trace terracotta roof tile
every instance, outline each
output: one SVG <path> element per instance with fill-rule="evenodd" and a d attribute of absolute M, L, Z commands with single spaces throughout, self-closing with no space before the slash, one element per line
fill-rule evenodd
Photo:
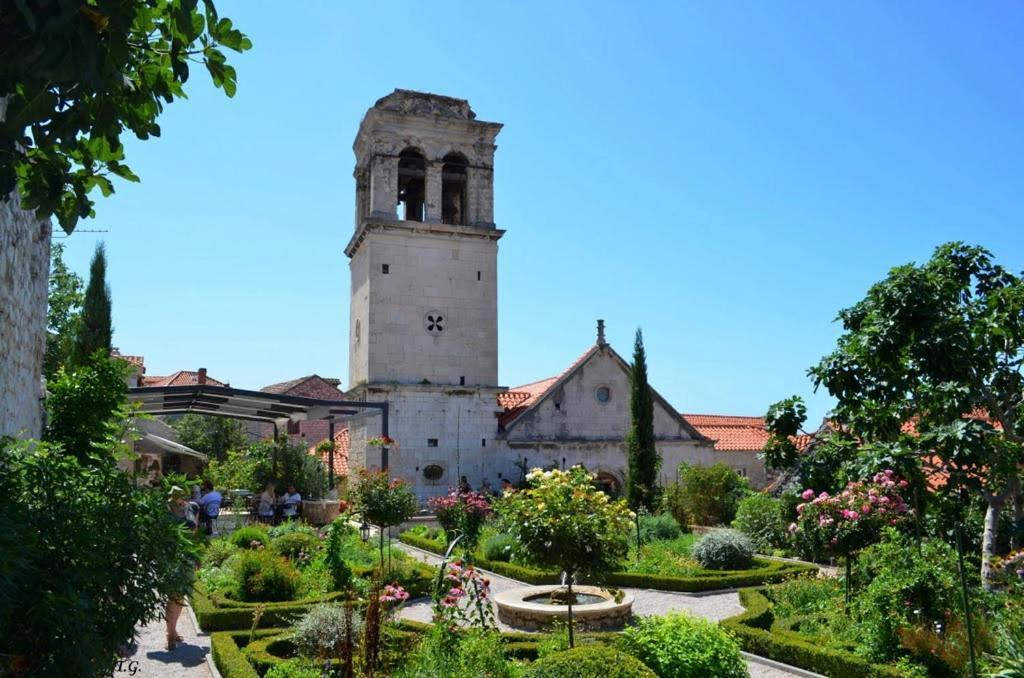
<path fill-rule="evenodd" d="M 497 394 L 497 403 L 505 410 L 499 417 L 499 424 L 503 427 L 510 423 L 540 400 L 564 377 L 576 369 L 598 347 L 594 346 L 589 349 L 560 374 L 523 385 L 512 388 L 506 392 Z"/>
<path fill-rule="evenodd" d="M 336 431 L 334 438 L 335 443 L 334 468 L 336 476 L 349 476 L 348 460 L 350 447 L 350 443 L 349 428 L 346 426 L 340 430 Z M 308 452 L 312 455 L 319 455 L 323 464 L 325 470 L 329 469 L 329 453 L 319 454 L 316 449 L 317 445 L 315 444 L 309 447 Z"/>
<path fill-rule="evenodd" d="M 269 393 L 293 395 L 328 400 L 341 400 L 345 394 L 336 386 L 341 381 L 334 379 L 326 379 L 314 374 L 283 382 L 266 386 L 259 390 Z"/>
<path fill-rule="evenodd" d="M 715 451 L 731 452 L 760 452 L 769 437 L 763 417 L 747 416 L 693 414 L 682 414 L 682 418 L 703 435 L 715 441 Z M 813 435 L 801 434 L 794 437 L 797 449 L 802 450 L 812 441 Z"/>
<path fill-rule="evenodd" d="M 196 371 L 179 371 L 167 376 L 143 376 L 140 381 L 140 386 L 147 387 L 180 386 L 185 385 L 198 385 L 198 379 L 199 373 Z M 226 386 L 226 384 L 207 375 L 205 384 L 214 386 Z"/>

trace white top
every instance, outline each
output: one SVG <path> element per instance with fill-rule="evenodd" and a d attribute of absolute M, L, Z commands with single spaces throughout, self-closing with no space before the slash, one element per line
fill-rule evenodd
<path fill-rule="evenodd" d="M 297 505 L 301 503 L 302 499 L 301 495 L 298 491 L 294 493 L 286 493 L 283 497 L 283 502 L 285 506 L 283 513 L 287 516 L 294 516 L 297 512 Z"/>

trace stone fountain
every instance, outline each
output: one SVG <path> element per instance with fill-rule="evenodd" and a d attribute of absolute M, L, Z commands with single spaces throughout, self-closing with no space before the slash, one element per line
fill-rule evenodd
<path fill-rule="evenodd" d="M 522 587 L 501 592 L 493 597 L 498 610 L 498 619 L 511 627 L 529 630 L 539 630 L 549 627 L 556 620 L 567 621 L 569 608 L 564 602 L 565 587 L 560 585 Z M 573 586 L 576 601 L 572 607 L 574 623 L 589 630 L 604 630 L 621 628 L 629 621 L 634 598 L 631 594 L 621 591 L 616 594 L 609 590 L 594 586 Z"/>

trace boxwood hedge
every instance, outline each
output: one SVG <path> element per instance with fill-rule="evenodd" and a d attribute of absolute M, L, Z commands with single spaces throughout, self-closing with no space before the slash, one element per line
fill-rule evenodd
<path fill-rule="evenodd" d="M 750 589 L 740 591 L 740 599 L 747 610 L 742 614 L 723 620 L 720 624 L 735 636 L 745 651 L 835 678 L 902 678 L 905 674 L 895 667 L 875 664 L 849 652 L 822 647 L 820 643 L 794 632 L 780 629 L 772 630 L 774 617 L 770 601 L 760 591 Z"/>
<path fill-rule="evenodd" d="M 196 583 L 190 598 L 192 606 L 201 629 L 206 632 L 249 629 L 253 626 L 253 614 L 258 605 L 264 609 L 259 623 L 263 628 L 288 626 L 315 604 L 337 600 L 343 595 L 338 592 L 332 592 L 323 596 L 294 601 L 263 603 L 253 603 L 235 600 L 218 593 L 209 593 L 201 583 Z M 401 582 L 413 598 L 431 594 L 435 572 L 430 566 L 423 564 L 415 566 L 416 579 Z M 368 568 L 356 572 L 362 577 L 369 573 Z"/>
<path fill-rule="evenodd" d="M 628 572 L 615 572 L 605 578 L 604 583 L 614 586 L 685 592 L 696 592 L 757 586 L 778 581 L 795 575 L 817 570 L 810 564 L 760 558 L 754 558 L 752 569 L 735 571 L 721 570 L 708 570 L 693 576 L 654 575 Z M 477 558 L 474 563 L 479 567 L 507 577 L 535 585 L 560 583 L 560 575 L 554 572 L 503 562 Z M 441 553 L 436 542 L 405 531 L 398 536 L 401 542 L 435 553 Z"/>

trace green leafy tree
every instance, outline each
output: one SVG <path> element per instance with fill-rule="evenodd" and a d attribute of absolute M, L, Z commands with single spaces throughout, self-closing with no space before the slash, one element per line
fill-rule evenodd
<path fill-rule="evenodd" d="M 0 481 L 6 497 L 0 504 L 0 675 L 101 677 L 113 675 L 119 648 L 130 642 L 137 626 L 160 618 L 169 596 L 177 598 L 188 592 L 195 552 L 182 525 L 175 521 L 162 492 L 138 487 L 133 477 L 118 470 L 107 453 L 99 463 L 81 463 L 79 450 L 58 450 L 45 443 L 21 443 L 0 447 Z"/>
<path fill-rule="evenodd" d="M 101 458 L 106 454 L 113 439 L 119 440 L 124 431 L 120 425 L 119 416 L 127 406 L 127 391 L 126 378 L 131 369 L 128 362 L 97 352 L 90 363 L 69 371 L 63 368 L 59 371 L 55 380 L 48 385 L 50 395 L 47 400 L 48 424 L 43 438 L 83 461 L 92 458 Z"/>
<path fill-rule="evenodd" d="M 565 573 L 570 648 L 574 645 L 572 606 L 574 595 L 572 589 L 574 579 L 579 575 L 599 579 L 616 569 L 628 553 L 630 535 L 635 516 L 624 501 L 611 499 L 593 485 L 594 476 L 578 465 L 566 471 L 533 469 L 526 477 L 529 488 L 506 494 L 497 502 L 497 511 L 505 528 L 525 550 L 531 561 L 541 566 L 556 567 Z"/>
<path fill-rule="evenodd" d="M 64 247 L 63 243 L 54 243 L 51 248 L 51 260 L 48 291 L 47 327 L 46 349 L 44 359 L 44 373 L 47 379 L 53 379 L 61 366 L 70 364 L 76 334 L 84 296 L 82 278 L 68 268 L 63 259 Z"/>
<path fill-rule="evenodd" d="M 824 386 L 837 401 L 832 420 L 863 444 L 882 443 L 898 454 L 921 457 L 949 472 L 950 484 L 982 496 L 987 506 L 982 538 L 982 579 L 990 586 L 989 564 L 995 552 L 999 515 L 1009 501 L 1014 507 L 1015 522 L 1020 522 L 1021 464 L 1024 460 L 1024 302 L 1024 280 L 994 262 L 987 249 L 952 242 L 938 247 L 930 260 L 922 265 L 909 264 L 893 268 L 884 280 L 872 286 L 863 300 L 838 314 L 844 329 L 835 350 L 808 371 L 817 386 Z"/>
<path fill-rule="evenodd" d="M 104 243 L 98 243 L 90 267 L 90 276 L 77 326 L 72 358 L 74 364 L 80 366 L 87 364 L 98 351 L 106 355 L 111 351 L 112 328 L 111 319 L 111 296 L 109 287 L 106 282 L 106 259 Z"/>
<path fill-rule="evenodd" d="M 249 445 L 249 438 L 241 421 L 224 417 L 187 414 L 173 424 L 181 443 L 207 455 L 212 459 L 221 460 L 226 459 L 228 451 L 243 449 Z"/>
<path fill-rule="evenodd" d="M 97 187 L 105 197 L 115 191 L 110 176 L 138 182 L 138 178 L 125 163 L 121 135 L 127 130 L 142 140 L 161 135 L 157 120 L 165 104 L 184 97 L 191 64 L 204 64 L 214 83 L 230 97 L 236 93 L 236 72 L 227 62 L 221 47 L 241 52 L 250 48 L 252 43 L 225 18 L 219 16 L 212 0 L 180 0 L 40 0 L 8 3 L 0 14 L 0 100 L 6 100 L 6 114 L 0 122 L 0 199 L 6 200 L 16 187 L 24 205 L 44 217 L 55 214 L 64 231 L 71 233 L 79 218 L 95 216 L 89 193 Z"/>
<path fill-rule="evenodd" d="M 418 508 L 418 500 L 411 487 L 400 479 L 390 479 L 386 472 L 372 472 L 364 469 L 360 472 L 352 495 L 358 508 L 363 514 L 367 521 L 379 528 L 381 567 L 384 568 L 384 543 L 385 533 L 389 527 L 400 524 L 411 517 Z"/>
<path fill-rule="evenodd" d="M 636 332 L 631 373 L 631 388 L 630 403 L 631 423 L 626 439 L 628 459 L 628 471 L 626 479 L 626 494 L 629 505 L 635 509 L 644 509 L 652 513 L 658 504 L 658 474 L 661 468 L 662 460 L 656 448 L 653 421 L 653 396 L 648 381 L 646 358 L 641 329 Z"/>
<path fill-rule="evenodd" d="M 739 502 L 749 491 L 749 483 L 724 463 L 717 463 L 708 467 L 685 464 L 679 466 L 681 502 L 686 515 L 697 525 L 728 525 L 734 519 Z"/>

